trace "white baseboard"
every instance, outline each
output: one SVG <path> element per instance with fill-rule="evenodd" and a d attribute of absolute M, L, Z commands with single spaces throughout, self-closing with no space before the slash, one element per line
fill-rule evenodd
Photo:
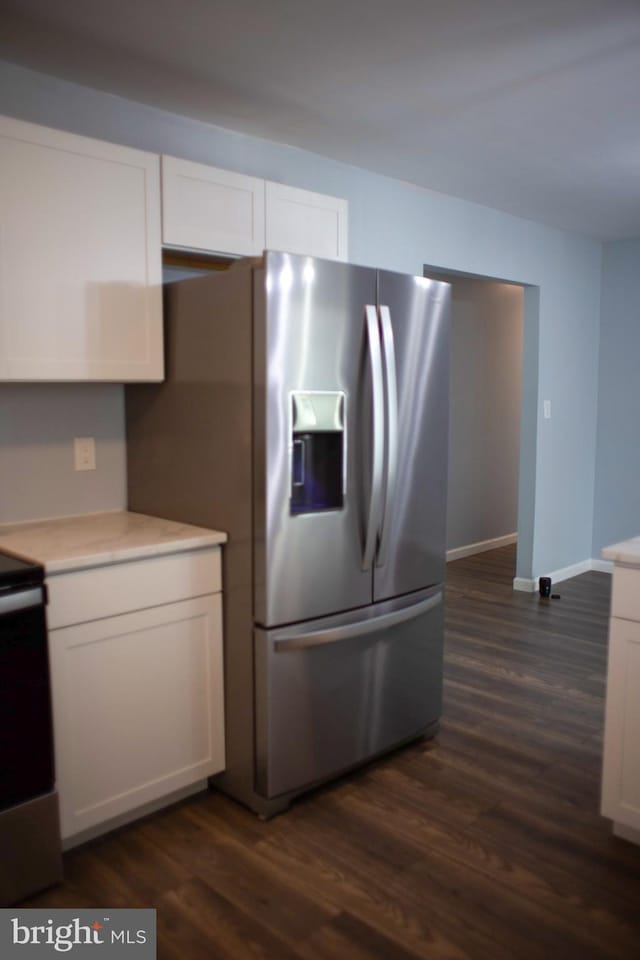
<path fill-rule="evenodd" d="M 618 837 L 636 844 L 640 844 L 640 830 L 614 821 L 613 824 L 613 834 Z"/>
<path fill-rule="evenodd" d="M 517 542 L 517 532 L 455 548 L 446 551 L 446 560 L 448 562 L 491 550 L 500 547 L 512 544 Z"/>
<path fill-rule="evenodd" d="M 205 779 L 179 789 L 163 797 L 147 803 L 73 835 L 62 839 L 62 848 L 65 852 L 77 846 L 142 817 L 155 812 L 167 806 L 185 799 L 190 796 L 208 790 L 208 781 Z"/>
<path fill-rule="evenodd" d="M 590 558 L 551 572 L 540 575 L 551 577 L 552 584 L 558 583 L 592 570 L 611 574 L 613 571 L 613 562 L 595 558 Z M 513 580 L 513 589 L 526 592 L 536 592 L 538 589 L 538 577 L 534 578 L 527 578 L 515 577 Z"/>
<path fill-rule="evenodd" d="M 528 578 L 514 577 L 513 580 L 513 589 L 520 591 L 534 593 L 538 588 L 537 580 Z"/>

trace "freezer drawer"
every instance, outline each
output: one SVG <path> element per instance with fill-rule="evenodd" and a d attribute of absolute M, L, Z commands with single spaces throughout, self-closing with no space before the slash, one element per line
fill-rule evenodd
<path fill-rule="evenodd" d="M 443 595 L 441 586 L 417 594 L 347 613 L 277 630 L 255 629 L 256 741 L 256 791 L 268 799 L 297 791 L 335 775 L 420 734 L 439 719 L 442 707 Z"/>

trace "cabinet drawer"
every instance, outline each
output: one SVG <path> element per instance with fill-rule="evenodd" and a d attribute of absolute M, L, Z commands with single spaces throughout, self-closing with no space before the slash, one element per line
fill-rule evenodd
<path fill-rule="evenodd" d="M 49 604 L 47 610 L 48 629 L 56 628 L 221 591 L 220 548 L 215 547 L 202 550 L 165 555 L 48 576 Z"/>
<path fill-rule="evenodd" d="M 611 616 L 640 622 L 640 592 L 638 588 L 640 584 L 640 572 L 637 568 L 625 567 L 616 565 L 614 569 L 612 589 Z"/>

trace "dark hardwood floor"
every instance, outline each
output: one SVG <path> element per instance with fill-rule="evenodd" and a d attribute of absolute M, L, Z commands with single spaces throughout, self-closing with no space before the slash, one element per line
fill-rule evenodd
<path fill-rule="evenodd" d="M 515 551 L 509 547 L 448 564 L 445 708 L 441 732 L 431 742 L 419 742 L 297 802 L 288 813 L 265 824 L 221 794 L 205 793 L 65 855 L 66 883 L 24 904 L 30 906 L 152 906 L 158 910 L 159 958 L 170 960 L 204 960 L 257 958 L 323 960 L 399 960 L 418 957 L 433 960 L 574 960 L 637 960 L 640 956 L 640 848 L 612 836 L 609 823 L 598 814 L 610 577 L 592 572 L 558 585 L 559 601 L 512 591 Z"/>

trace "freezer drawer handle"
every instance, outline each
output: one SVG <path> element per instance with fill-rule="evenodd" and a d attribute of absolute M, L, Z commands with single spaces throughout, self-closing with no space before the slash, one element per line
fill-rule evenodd
<path fill-rule="evenodd" d="M 388 306 L 380 305 L 379 312 L 382 335 L 382 345 L 385 364 L 386 408 L 386 486 L 383 510 L 382 528 L 376 564 L 379 567 L 384 565 L 387 556 L 391 525 L 391 512 L 396 484 L 398 437 L 398 403 L 395 352 L 394 339 L 390 311 Z"/>
<path fill-rule="evenodd" d="M 368 348 L 371 371 L 372 385 L 373 435 L 371 487 L 369 508 L 362 562 L 362 570 L 371 569 L 376 548 L 381 520 L 383 468 L 384 462 L 384 395 L 381 346 L 376 307 L 372 305 L 366 305 L 365 310 Z"/>
<path fill-rule="evenodd" d="M 309 648 L 329 644 L 384 630 L 419 616 L 438 606 L 442 601 L 443 597 L 442 590 L 434 595 L 417 603 L 375 618 L 359 621 L 345 626 L 314 631 L 285 639 L 274 639 L 273 650 L 278 653 Z"/>
<path fill-rule="evenodd" d="M 17 591 L 4 596 L 0 596 L 0 615 L 8 614 L 21 610 L 41 605 L 44 603 L 43 589 L 39 586 L 31 589 Z"/>

